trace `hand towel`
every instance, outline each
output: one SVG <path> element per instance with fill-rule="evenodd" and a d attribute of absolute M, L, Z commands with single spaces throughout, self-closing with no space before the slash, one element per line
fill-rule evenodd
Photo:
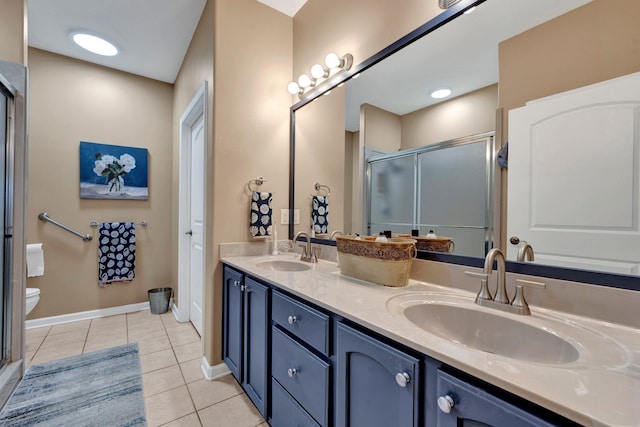
<path fill-rule="evenodd" d="M 41 276 L 44 274 L 44 264 L 43 243 L 37 243 L 35 244 L 28 244 L 26 247 L 26 260 L 28 277 L 32 277 Z"/>
<path fill-rule="evenodd" d="M 272 193 L 268 192 L 262 192 L 254 191 L 252 194 L 250 222 L 250 232 L 253 237 L 258 237 L 271 236 L 272 232 Z"/>
<path fill-rule="evenodd" d="M 311 217 L 313 229 L 315 233 L 328 233 L 328 196 L 312 195 L 312 204 Z"/>
<path fill-rule="evenodd" d="M 100 223 L 98 230 L 99 235 L 98 244 L 98 262 L 99 266 L 98 279 L 99 286 L 106 286 L 114 282 L 131 281 L 135 276 L 135 257 L 136 243 L 135 222 L 112 222 L 110 223 Z"/>

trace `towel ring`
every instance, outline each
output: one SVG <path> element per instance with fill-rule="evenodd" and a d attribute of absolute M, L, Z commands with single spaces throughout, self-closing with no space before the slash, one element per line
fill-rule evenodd
<path fill-rule="evenodd" d="M 319 193 L 321 192 L 321 189 L 325 189 L 326 191 L 325 197 L 326 196 L 330 195 L 330 187 L 326 185 L 323 185 L 319 183 L 315 183 L 315 187 L 314 185 L 315 190 Z M 323 194 L 318 194 L 321 195 Z"/>
<path fill-rule="evenodd" d="M 249 180 L 247 186 L 250 192 L 257 191 L 257 189 L 253 189 L 251 186 L 252 183 L 254 183 L 258 186 L 261 186 L 264 182 L 268 181 L 267 180 L 261 177 L 259 177 Z"/>

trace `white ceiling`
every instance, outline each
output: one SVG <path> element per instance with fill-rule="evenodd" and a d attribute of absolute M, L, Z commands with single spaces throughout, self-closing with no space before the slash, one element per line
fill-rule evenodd
<path fill-rule="evenodd" d="M 174 82 L 207 0 L 28 0 L 28 44 L 33 47 L 169 83 Z M 85 31 L 106 38 L 119 48 L 120 53 L 113 57 L 104 57 L 85 51 L 70 40 L 70 32 Z M 257 0 L 290 16 L 296 13 L 306 0 Z"/>
<path fill-rule="evenodd" d="M 367 103 L 399 115 L 403 115 L 442 101 L 429 97 L 432 90 L 444 87 L 452 89 L 452 98 L 498 82 L 498 43 L 591 1 L 590 0 L 488 0 L 480 5 L 473 13 L 463 15 L 369 69 L 360 78 L 350 80 L 347 85 L 346 130 L 356 131 L 359 127 L 359 112 L 361 103 Z M 356 58 L 356 62 L 361 62 L 364 58 Z"/>

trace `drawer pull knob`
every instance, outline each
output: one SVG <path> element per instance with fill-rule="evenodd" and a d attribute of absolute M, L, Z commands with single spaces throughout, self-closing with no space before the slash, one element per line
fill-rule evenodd
<path fill-rule="evenodd" d="M 293 315 L 289 315 L 287 319 L 288 323 L 291 325 L 295 324 L 298 320 L 297 316 Z"/>
<path fill-rule="evenodd" d="M 241 282 L 236 280 L 233 281 L 234 286 L 236 286 L 236 287 L 240 285 Z"/>
<path fill-rule="evenodd" d="M 447 414 L 450 413 L 453 408 L 455 404 L 453 398 L 448 395 L 444 395 L 446 396 L 441 396 L 437 399 L 437 403 L 439 408 L 442 412 Z"/>
<path fill-rule="evenodd" d="M 297 374 L 297 370 L 294 368 L 289 368 L 287 372 L 288 376 L 291 378 L 292 378 Z"/>
<path fill-rule="evenodd" d="M 397 383 L 400 387 L 405 387 L 410 383 L 411 379 L 410 375 L 405 372 L 401 372 L 403 373 L 397 373 L 395 377 L 395 379 Z"/>

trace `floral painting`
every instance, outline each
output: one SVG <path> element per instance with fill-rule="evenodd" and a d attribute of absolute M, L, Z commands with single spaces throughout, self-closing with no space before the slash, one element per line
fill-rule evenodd
<path fill-rule="evenodd" d="M 119 146 L 80 141 L 80 197 L 88 199 L 121 199 L 148 200 L 148 150 L 142 148 Z"/>

